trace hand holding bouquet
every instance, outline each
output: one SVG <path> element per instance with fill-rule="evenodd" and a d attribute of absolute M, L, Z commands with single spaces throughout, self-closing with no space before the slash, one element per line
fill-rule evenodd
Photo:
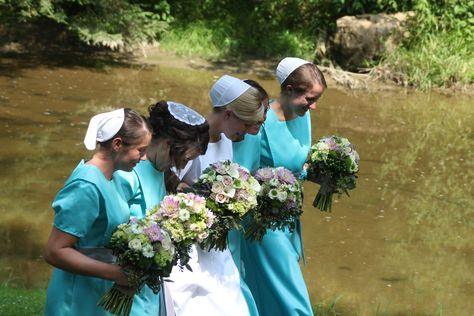
<path fill-rule="evenodd" d="M 220 250 L 224 250 L 227 246 L 227 236 L 230 229 L 241 229 L 241 221 L 245 214 L 251 209 L 257 207 L 257 195 L 260 190 L 260 185 L 250 174 L 247 169 L 242 167 L 235 163 L 225 160 L 213 164 L 204 170 L 198 181 L 193 186 L 198 193 L 206 197 L 206 206 L 211 210 L 215 217 L 209 237 L 201 244 L 204 248 Z"/>
<path fill-rule="evenodd" d="M 307 178 L 320 184 L 320 189 L 312 205 L 318 208 L 322 211 L 331 211 L 332 205 L 332 197 L 334 193 L 340 194 L 345 193 L 349 196 L 349 190 L 354 189 L 356 185 L 357 173 L 359 169 L 359 156 L 354 146 L 345 138 L 334 135 L 329 137 L 324 137 L 311 147 L 310 154 L 310 158 L 308 162 Z"/>
<path fill-rule="evenodd" d="M 159 223 L 161 227 L 168 232 L 175 246 L 179 263 L 181 267 L 186 266 L 191 270 L 187 264 L 189 260 L 189 250 L 192 244 L 202 242 L 209 236 L 209 230 L 213 223 L 214 219 L 214 215 L 206 206 L 206 201 L 203 197 L 190 193 L 176 193 L 178 194 L 165 196 L 160 204 L 150 210 L 147 217 Z"/>
<path fill-rule="evenodd" d="M 302 195 L 300 183 L 290 171 L 284 167 L 272 168 L 267 167 L 259 169 L 255 172 L 254 176 L 261 185 L 261 190 L 257 198 L 258 206 L 251 211 L 252 220 L 245 228 L 245 238 L 253 240 L 262 240 L 267 229 L 283 229 L 287 227 L 292 231 L 295 227 L 295 220 L 302 214 Z"/>
<path fill-rule="evenodd" d="M 117 263 L 121 266 L 123 271 L 127 277 L 130 285 L 131 290 L 126 290 L 116 284 L 101 298 L 98 304 L 106 310 L 116 315 L 129 315 L 131 311 L 134 295 L 146 284 L 152 289 L 154 293 L 158 293 L 162 282 L 162 277 L 169 276 L 175 261 L 175 248 L 169 234 L 158 226 L 158 223 L 148 218 L 141 219 L 131 218 L 129 223 L 119 225 L 112 235 L 109 245 L 117 259 Z"/>

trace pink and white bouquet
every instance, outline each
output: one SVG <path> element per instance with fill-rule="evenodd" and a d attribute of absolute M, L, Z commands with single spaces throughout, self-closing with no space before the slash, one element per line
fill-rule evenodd
<path fill-rule="evenodd" d="M 334 135 L 328 137 L 324 137 L 311 147 L 307 171 L 307 179 L 316 182 L 320 184 L 320 189 L 312 205 L 318 208 L 322 211 L 331 211 L 332 205 L 332 197 L 334 193 L 340 194 L 345 193 L 349 196 L 349 191 L 355 188 L 356 184 L 357 174 L 359 170 L 359 156 L 354 145 L 350 143 L 348 139 Z"/>
<path fill-rule="evenodd" d="M 150 209 L 144 219 L 131 218 L 129 223 L 119 225 L 113 233 L 111 240 L 108 246 L 117 258 L 117 262 L 122 268 L 129 281 L 130 288 L 125 289 L 115 284 L 102 298 L 97 304 L 113 314 L 128 316 L 131 310 L 134 296 L 145 284 L 149 286 L 155 294 L 159 292 L 164 277 L 169 276 L 174 265 L 186 266 L 190 269 L 187 264 L 189 260 L 189 250 L 192 244 L 201 242 L 207 238 L 214 219 L 212 212 L 206 206 L 206 202 L 204 198 L 191 193 L 177 193 L 179 194 L 165 196 L 160 204 Z"/>
<path fill-rule="evenodd" d="M 126 289 L 115 284 L 99 301 L 98 305 L 113 314 L 128 316 L 131 311 L 134 296 L 146 284 L 152 289 L 154 293 L 158 293 L 162 282 L 162 278 L 170 275 L 172 268 L 176 262 L 175 256 L 176 251 L 169 233 L 160 227 L 157 222 L 147 218 L 138 220 L 132 217 L 128 223 L 119 225 L 113 233 L 108 246 L 117 258 L 117 262 L 122 268 L 129 281 L 130 287 Z"/>
<path fill-rule="evenodd" d="M 147 217 L 157 222 L 162 228 L 168 232 L 176 248 L 180 266 L 187 266 L 189 259 L 189 250 L 192 244 L 203 242 L 209 235 L 210 228 L 214 221 L 214 215 L 206 206 L 206 199 L 198 195 L 191 193 L 179 193 L 165 196 L 160 204 L 149 210 Z"/>
<path fill-rule="evenodd" d="M 245 227 L 245 238 L 253 240 L 261 240 L 268 229 L 274 230 L 288 228 L 292 231 L 295 228 L 296 220 L 302 213 L 302 194 L 301 185 L 291 171 L 283 167 L 272 168 L 266 167 L 257 170 L 254 174 L 255 179 L 260 183 L 261 187 L 260 193 L 257 197 L 258 206 L 250 212 L 252 218 Z"/>
<path fill-rule="evenodd" d="M 242 220 L 249 210 L 257 206 L 257 195 L 261 188 L 257 180 L 251 175 L 247 169 L 239 165 L 228 160 L 224 160 L 213 164 L 204 170 L 198 181 L 192 187 L 200 194 L 206 197 L 206 206 L 211 210 L 215 217 L 210 234 L 206 240 L 201 244 L 204 248 L 220 250 L 224 250 L 227 246 L 227 236 L 230 229 L 240 229 Z"/>

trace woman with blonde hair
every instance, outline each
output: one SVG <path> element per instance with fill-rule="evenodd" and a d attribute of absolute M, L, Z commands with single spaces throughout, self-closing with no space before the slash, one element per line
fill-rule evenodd
<path fill-rule="evenodd" d="M 193 248 L 190 264 L 194 272 L 174 270 L 170 277 L 172 282 L 166 283 L 166 287 L 170 290 L 177 316 L 200 316 L 233 316 L 258 315 L 254 300 L 247 286 L 241 278 L 237 267 L 240 263 L 233 260 L 232 253 L 240 253 L 240 245 L 231 242 L 225 251 L 204 250 L 197 246 Z M 257 133 L 254 127 L 264 117 L 264 107 L 261 105 L 259 91 L 239 79 L 224 74 L 213 86 L 210 92 L 213 109 L 207 118 L 209 126 L 210 141 L 206 153 L 194 160 L 191 166 L 183 176 L 183 181 L 189 186 L 196 182 L 202 171 L 211 164 L 221 160 L 233 160 L 232 142 L 238 142 L 243 140 L 247 132 Z"/>

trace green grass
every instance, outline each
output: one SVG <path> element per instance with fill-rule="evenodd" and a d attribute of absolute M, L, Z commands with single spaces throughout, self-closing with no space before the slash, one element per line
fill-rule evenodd
<path fill-rule="evenodd" d="M 273 32 L 264 35 L 252 36 L 244 32 L 244 36 L 240 34 L 243 30 L 236 30 L 229 28 L 229 26 L 222 22 L 198 22 L 183 26 L 176 26 L 170 29 L 160 40 L 160 48 L 166 51 L 173 52 L 181 56 L 194 56 L 209 59 L 236 58 L 248 57 L 255 58 L 279 58 L 287 56 L 298 56 L 312 60 L 314 56 L 314 50 L 315 44 L 313 40 L 300 33 L 287 31 Z"/>
<path fill-rule="evenodd" d="M 474 42 L 462 36 L 458 33 L 441 33 L 439 34 L 432 34 L 424 36 L 420 41 L 409 48 L 400 47 L 392 54 L 386 57 L 382 65 L 389 69 L 386 78 L 395 80 L 406 85 L 414 86 L 422 90 L 428 90 L 434 87 L 441 87 L 450 88 L 474 83 Z"/>
<path fill-rule="evenodd" d="M 35 289 L 15 288 L 2 285 L 0 288 L 0 315 L 16 316 L 25 315 L 44 315 L 44 307 L 46 296 L 46 289 Z"/>

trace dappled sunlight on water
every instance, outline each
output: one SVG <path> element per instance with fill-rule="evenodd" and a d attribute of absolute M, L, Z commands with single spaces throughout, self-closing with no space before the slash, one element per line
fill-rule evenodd
<path fill-rule="evenodd" d="M 474 102 L 468 98 L 406 92 L 348 93 L 329 88 L 313 114 L 313 140 L 334 133 L 346 136 L 356 145 L 361 157 L 361 169 L 357 189 L 351 192 L 351 198 L 343 196 L 335 202 L 332 213 L 324 213 L 310 207 L 318 185 L 305 184 L 305 212 L 303 216 L 303 230 L 307 263 L 303 270 L 313 302 L 338 300 L 337 305 L 350 314 L 372 314 L 377 310 L 388 311 L 392 314 L 433 314 L 441 308 L 446 315 L 467 315 L 474 310 L 474 204 L 473 200 L 474 168 L 471 151 L 474 146 Z M 120 67 L 97 70 L 74 67 L 68 69 L 42 67 L 17 71 L 14 76 L 0 76 L 0 201 L 0 253 L 0 282 L 22 286 L 45 287 L 50 269 L 40 258 L 50 230 L 52 219 L 51 201 L 77 163 L 90 154 L 83 149 L 82 141 L 89 118 L 94 113 L 120 106 L 134 107 L 146 114 L 147 105 L 159 99 L 175 100 L 192 106 L 205 115 L 210 109 L 208 90 L 221 73 L 168 68 L 134 66 L 129 68 Z M 274 79 L 249 77 L 260 81 L 274 97 L 279 90 Z"/>

